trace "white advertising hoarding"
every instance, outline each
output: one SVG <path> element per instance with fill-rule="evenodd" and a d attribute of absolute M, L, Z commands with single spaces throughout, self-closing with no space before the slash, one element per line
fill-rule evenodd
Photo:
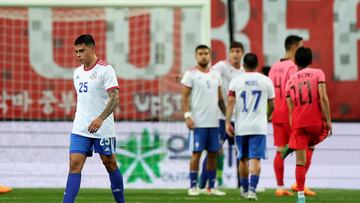
<path fill-rule="evenodd" d="M 116 122 L 117 138 L 117 160 L 124 177 L 126 188 L 187 188 L 189 184 L 188 174 L 189 170 L 189 158 L 191 154 L 188 131 L 184 123 L 148 122 Z M 17 187 L 65 187 L 68 170 L 69 148 L 69 137 L 72 127 L 72 122 L 0 122 L 0 170 L 1 184 Z M 307 185 L 313 187 L 340 188 L 360 188 L 360 134 L 360 124 L 354 123 L 336 123 L 334 127 L 334 135 L 319 145 L 315 151 L 311 167 L 308 174 Z M 81 187 L 102 188 L 109 187 L 108 175 L 97 154 L 94 154 L 86 163 L 82 173 L 82 182 Z M 272 128 L 269 124 L 268 129 L 269 134 L 267 138 L 268 154 L 268 159 L 262 161 L 262 172 L 259 185 L 263 187 L 275 187 L 276 183 L 272 166 L 275 150 L 273 142 Z M 236 162 L 235 157 L 235 149 L 224 144 L 225 159 L 223 176 L 224 182 L 224 187 L 235 188 L 237 184 L 235 169 Z M 285 184 L 289 186 L 294 182 L 295 162 L 295 156 L 290 156 L 285 162 Z"/>

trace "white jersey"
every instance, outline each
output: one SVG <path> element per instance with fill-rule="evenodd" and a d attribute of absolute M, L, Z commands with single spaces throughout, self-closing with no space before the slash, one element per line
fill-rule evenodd
<path fill-rule="evenodd" d="M 221 80 L 220 75 L 216 72 L 211 70 L 205 73 L 201 71 L 196 68 L 191 69 L 186 71 L 181 81 L 182 84 L 186 86 L 191 88 L 191 112 L 195 127 L 202 128 L 219 127 L 219 123 L 218 116 L 219 118 L 218 103 L 218 89 L 221 85 Z"/>
<path fill-rule="evenodd" d="M 267 104 L 269 99 L 273 99 L 275 96 L 274 88 L 271 80 L 267 77 L 262 74 L 255 72 L 249 72 L 240 75 L 233 79 L 230 84 L 229 90 L 229 94 L 235 94 L 236 101 L 235 108 L 235 132 L 237 136 L 250 135 L 258 134 L 265 135 L 267 134 Z"/>
<path fill-rule="evenodd" d="M 95 65 L 90 70 L 84 70 L 84 66 L 78 67 L 74 72 L 73 80 L 75 89 L 77 93 L 77 103 L 75 116 L 72 133 L 87 137 L 96 138 L 104 138 L 115 137 L 114 118 L 113 114 L 109 115 L 104 121 L 96 133 L 92 133 L 88 132 L 88 127 L 92 121 L 100 115 L 104 110 L 109 100 L 108 93 L 106 92 L 115 88 L 119 88 L 115 72 L 111 65 L 98 59 Z"/>
<path fill-rule="evenodd" d="M 241 65 L 240 69 L 235 68 L 230 62 L 226 60 L 223 60 L 216 63 L 216 64 L 212 66 L 211 70 L 213 70 L 219 72 L 220 75 L 222 80 L 222 85 L 221 85 L 222 93 L 224 100 L 226 106 L 227 103 L 227 99 L 228 95 L 229 85 L 232 79 L 241 74 L 245 72 L 243 67 Z M 223 120 L 225 120 L 225 115 L 223 115 L 223 114 L 219 108 L 219 118 Z M 235 116 L 233 113 L 232 120 L 233 121 L 235 120 Z"/>

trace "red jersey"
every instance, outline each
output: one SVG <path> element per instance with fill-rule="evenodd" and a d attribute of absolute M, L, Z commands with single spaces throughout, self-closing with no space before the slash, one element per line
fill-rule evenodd
<path fill-rule="evenodd" d="M 310 126 L 321 126 L 323 123 L 322 115 L 319 98 L 318 88 L 318 84 L 325 82 L 325 77 L 323 71 L 319 69 L 305 68 L 293 74 L 289 79 L 286 84 L 286 92 L 287 96 L 290 96 L 294 104 L 294 107 L 292 113 L 292 127 L 293 129 L 305 127 Z"/>
<path fill-rule="evenodd" d="M 275 105 L 274 111 L 272 115 L 272 122 L 275 123 L 285 123 L 289 122 L 288 111 L 288 109 L 286 101 L 285 86 L 287 81 L 291 75 L 297 71 L 297 67 L 292 60 L 288 59 L 281 59 L 281 60 L 272 65 L 271 70 L 270 68 L 269 76 L 272 81 L 275 88 L 275 94 L 274 107 Z"/>

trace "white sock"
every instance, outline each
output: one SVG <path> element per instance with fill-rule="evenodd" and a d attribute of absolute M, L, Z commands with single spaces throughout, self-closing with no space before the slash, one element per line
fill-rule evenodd
<path fill-rule="evenodd" d="M 279 191 L 280 190 L 284 190 L 285 189 L 284 186 L 278 186 Z"/>
<path fill-rule="evenodd" d="M 298 198 L 305 198 L 304 191 L 299 191 L 298 194 Z"/>

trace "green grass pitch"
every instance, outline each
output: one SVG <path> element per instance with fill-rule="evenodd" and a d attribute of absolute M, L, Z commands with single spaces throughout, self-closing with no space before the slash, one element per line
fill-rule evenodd
<path fill-rule="evenodd" d="M 188 197 L 185 190 L 161 190 L 149 189 L 140 190 L 130 189 L 125 192 L 126 203 L 216 203 L 228 203 L 249 202 L 248 200 L 240 199 L 237 189 L 226 189 L 227 195 L 222 197 L 202 195 L 197 197 Z M 63 189 L 15 189 L 11 193 L 0 195 L 0 203 L 60 203 L 62 200 Z M 323 189 L 316 189 L 317 196 L 307 198 L 307 203 L 360 203 L 360 190 L 345 190 Z M 78 195 L 76 203 L 114 203 L 114 201 L 110 189 L 81 189 Z M 274 190 L 268 188 L 265 192 L 258 194 L 258 203 L 296 203 L 296 196 L 279 198 L 274 196 Z"/>

